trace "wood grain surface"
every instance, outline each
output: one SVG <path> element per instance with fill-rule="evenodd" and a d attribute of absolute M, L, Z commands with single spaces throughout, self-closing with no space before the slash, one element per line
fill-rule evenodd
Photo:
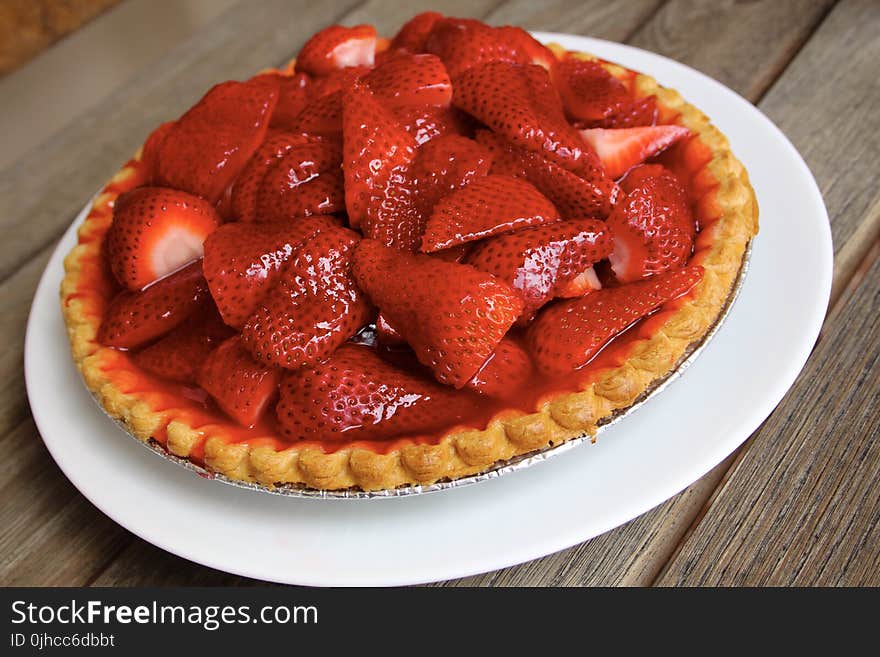
<path fill-rule="evenodd" d="M 711 75 L 755 103 L 783 129 L 811 166 L 828 204 L 835 244 L 834 306 L 813 357 L 781 405 L 740 451 L 685 491 L 633 521 L 584 544 L 520 566 L 444 584 L 465 585 L 877 584 L 880 561 L 880 504 L 875 482 L 880 475 L 878 350 L 880 198 L 876 163 L 880 157 L 880 95 L 874 63 L 880 56 L 880 3 L 864 0 L 717 2 L 667 0 L 528 2 L 524 0 L 431 2 L 385 2 L 267 0 L 241 3 L 185 41 L 49 141 L 36 147 L 0 175 L 0 323 L 7 338 L 0 347 L 0 444 L 6 457 L 0 465 L 0 528 L 0 584 L 199 585 L 254 583 L 177 558 L 137 539 L 95 510 L 65 479 L 46 452 L 29 415 L 22 374 L 23 329 L 38 278 L 58 238 L 94 190 L 127 158 L 154 125 L 181 112 L 215 81 L 242 77 L 290 58 L 313 31 L 331 22 L 372 22 L 385 34 L 393 33 L 410 14 L 427 8 L 535 29 L 576 33 L 625 42 L 672 57 Z"/>

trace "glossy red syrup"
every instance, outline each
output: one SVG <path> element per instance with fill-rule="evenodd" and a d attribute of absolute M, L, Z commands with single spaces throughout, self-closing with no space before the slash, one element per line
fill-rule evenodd
<path fill-rule="evenodd" d="M 499 401 L 487 399 L 476 415 L 467 422 L 431 435 L 399 437 L 386 440 L 364 441 L 297 441 L 296 447 L 316 447 L 328 453 L 347 447 L 364 447 L 378 453 L 387 453 L 411 443 L 437 443 L 446 435 L 465 429 L 483 429 L 495 418 L 534 412 L 557 394 L 581 390 L 606 371 L 621 366 L 638 343 L 651 338 L 658 328 L 689 298 L 689 294 L 666 304 L 649 317 L 638 322 L 606 346 L 590 363 L 567 377 L 550 380 L 535 374 L 531 382 L 510 399 Z M 222 412 L 202 389 L 162 380 L 139 369 L 125 352 L 96 346 L 101 368 L 106 377 L 125 393 L 136 394 L 148 403 L 154 412 L 163 414 L 166 421 L 153 438 L 163 445 L 167 443 L 166 424 L 173 420 L 180 420 L 207 436 L 223 436 L 227 442 L 286 449 L 294 444 L 280 438 L 273 410 L 269 410 L 255 427 L 248 429 L 239 426 Z M 687 186 L 695 218 L 701 231 L 697 237 L 691 263 L 699 265 L 711 244 L 711 231 L 705 230 L 721 215 L 712 193 L 718 184 L 711 176 L 699 173 L 711 157 L 709 149 L 695 138 L 674 146 L 653 160 L 671 168 Z M 97 326 L 108 303 L 119 288 L 100 253 L 83 259 L 80 281 L 77 290 L 66 297 L 65 303 L 80 302 L 87 315 L 94 317 Z M 139 161 L 131 160 L 125 167 L 125 175 L 107 186 L 79 232 L 79 244 L 88 244 L 101 239 L 112 221 L 112 200 L 119 194 L 146 182 L 146 172 Z M 189 458 L 197 462 L 203 462 L 204 447 L 203 440 L 193 448 Z M 671 122 L 677 116 L 661 109 L 661 123 Z"/>

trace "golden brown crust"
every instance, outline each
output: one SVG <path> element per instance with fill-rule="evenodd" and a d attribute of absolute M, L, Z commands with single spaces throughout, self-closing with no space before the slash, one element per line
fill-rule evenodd
<path fill-rule="evenodd" d="M 79 230 L 80 242 L 65 258 L 66 274 L 61 286 L 62 307 L 74 359 L 89 389 L 109 415 L 121 422 L 134 435 L 144 441 L 163 433 L 168 451 L 186 459 L 201 451 L 205 467 L 230 478 L 267 485 L 296 484 L 324 490 L 355 488 L 378 490 L 459 478 L 484 471 L 500 461 L 595 432 L 604 419 L 631 405 L 658 380 L 663 379 L 697 341 L 706 334 L 726 304 L 751 238 L 757 233 L 758 206 L 745 169 L 731 153 L 727 140 L 699 109 L 685 102 L 675 90 L 660 87 L 653 78 L 606 63 L 608 70 L 622 79 L 628 76 L 639 97 L 655 95 L 661 108 L 696 134 L 683 159 L 697 164 L 691 175 L 692 185 L 701 191 L 696 211 L 717 219 L 700 232 L 695 260 L 704 266 L 705 274 L 687 302 L 670 314 L 651 337 L 636 342 L 623 365 L 603 371 L 580 391 L 560 394 L 545 401 L 537 412 L 526 414 L 512 411 L 491 421 L 485 430 L 454 431 L 435 444 L 419 444 L 402 440 L 384 454 L 362 447 L 347 447 L 328 454 L 315 447 L 294 444 L 280 451 L 262 441 L 232 442 L 225 440 L 222 424 L 193 427 L 174 409 L 155 410 L 146 395 L 127 392 L 105 372 L 102 363 L 110 350 L 94 342 L 100 318 L 92 298 L 81 289 L 83 264 L 100 255 L 100 237 L 106 229 L 115 195 L 136 185 L 136 160 L 122 169 L 96 198 L 89 216 Z"/>

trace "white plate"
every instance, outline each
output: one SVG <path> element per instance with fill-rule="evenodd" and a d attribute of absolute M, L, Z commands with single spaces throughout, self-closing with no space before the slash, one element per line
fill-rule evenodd
<path fill-rule="evenodd" d="M 481 484 L 429 495 L 382 500 L 321 500 L 278 497 L 208 481 L 154 455 L 131 440 L 96 407 L 72 364 L 58 301 L 63 257 L 75 243 L 75 228 L 85 216 L 84 210 L 62 239 L 43 276 L 34 299 L 26 337 L 25 370 L 32 413 L 50 453 L 73 484 L 104 513 L 145 540 L 185 558 L 232 573 L 277 582 L 314 585 L 387 585 L 420 583 L 485 572 L 546 555 L 589 539 L 646 512 L 698 479 L 741 444 L 773 410 L 800 371 L 818 335 L 830 294 L 832 255 L 830 228 L 822 197 L 807 166 L 785 136 L 747 101 L 699 72 L 665 58 L 627 46 L 589 38 L 539 33 L 538 38 L 595 54 L 652 75 L 706 112 L 729 138 L 734 151 L 748 169 L 760 203 L 761 232 L 754 244 L 750 273 L 730 317 L 703 353 L 681 378 L 635 414 L 607 430 L 596 445 L 584 445 L 550 461 Z"/>

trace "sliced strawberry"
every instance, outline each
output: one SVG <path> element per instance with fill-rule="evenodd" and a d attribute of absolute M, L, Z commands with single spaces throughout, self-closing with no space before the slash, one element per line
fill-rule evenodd
<path fill-rule="evenodd" d="M 493 62 L 472 67 L 455 79 L 453 104 L 476 118 L 510 141 L 532 151 L 541 152 L 545 157 L 570 170 L 579 171 L 592 155 L 579 133 L 568 122 L 564 115 L 561 102 L 546 70 L 538 65 L 520 65 L 503 62 Z"/>
<path fill-rule="evenodd" d="M 609 117 L 630 100 L 630 94 L 626 86 L 612 75 L 597 61 L 582 60 L 574 57 L 566 57 L 556 63 L 552 71 L 553 81 L 562 99 L 566 112 L 571 118 L 586 121 L 598 121 Z"/>
<path fill-rule="evenodd" d="M 378 339 L 383 345 L 394 346 L 406 344 L 406 341 L 396 328 L 379 312 L 375 322 L 376 330 L 376 335 Z"/>
<path fill-rule="evenodd" d="M 655 125 L 658 117 L 658 110 L 656 102 L 656 97 L 652 95 L 638 100 L 632 100 L 619 104 L 612 114 L 601 120 L 592 122 L 584 127 L 611 128 L 628 128 Z"/>
<path fill-rule="evenodd" d="M 210 352 L 234 333 L 232 329 L 224 324 L 216 308 L 209 305 L 203 310 L 198 310 L 179 326 L 158 341 L 133 355 L 132 359 L 140 368 L 157 376 L 180 383 L 195 384 L 198 371 Z"/>
<path fill-rule="evenodd" d="M 231 81 L 216 85 L 170 129 L 160 148 L 157 183 L 201 196 L 213 204 L 217 202 L 265 137 L 269 122 L 278 98 L 278 81 L 272 77 L 260 76 L 243 83 Z"/>
<path fill-rule="evenodd" d="M 420 106 L 429 105 L 447 107 L 452 103 L 452 83 L 441 60 L 433 54 L 397 54 L 385 60 L 362 79 L 374 94 L 387 108 L 392 109 L 403 106 Z"/>
<path fill-rule="evenodd" d="M 683 126 L 671 125 L 613 129 L 594 128 L 580 131 L 587 144 L 591 145 L 599 157 L 609 176 L 616 180 L 631 168 L 658 154 L 673 144 L 691 135 L 690 130 Z"/>
<path fill-rule="evenodd" d="M 574 298 L 583 296 L 597 290 L 602 289 L 602 284 L 594 268 L 591 266 L 585 269 L 574 278 L 556 287 L 555 292 L 555 297 L 568 298 Z"/>
<path fill-rule="evenodd" d="M 465 185 L 475 178 L 487 175 L 491 162 L 491 157 L 487 150 L 472 140 L 455 135 L 437 138 L 418 149 L 412 166 L 391 176 L 382 197 L 374 197 L 363 225 L 364 234 L 386 245 L 409 251 L 418 250 L 427 220 L 438 200 L 443 196 Z"/>
<path fill-rule="evenodd" d="M 315 135 L 338 137 L 342 134 L 342 114 L 343 92 L 348 89 L 361 77 L 372 70 L 366 67 L 353 67 L 337 70 L 327 76 L 314 80 L 309 87 L 309 100 L 297 116 L 289 123 L 289 129 L 294 132 Z"/>
<path fill-rule="evenodd" d="M 419 106 L 399 107 L 393 111 L 394 116 L 406 131 L 414 138 L 417 145 L 421 145 L 439 136 L 450 135 L 463 135 L 469 132 L 467 122 L 469 118 L 457 109 L 449 107 Z"/>
<path fill-rule="evenodd" d="M 426 219 L 420 209 L 416 183 L 410 175 L 410 167 L 397 167 L 386 180 L 382 187 L 372 192 L 361 227 L 364 236 L 375 239 L 388 246 L 408 251 L 418 250 Z"/>
<path fill-rule="evenodd" d="M 351 274 L 351 251 L 358 241 L 358 235 L 347 229 L 335 227 L 318 232 L 297 249 L 282 270 L 277 282 L 242 329 L 242 340 L 255 358 L 263 363 L 294 369 L 313 365 L 325 358 L 344 342 L 356 333 L 369 321 L 372 310 L 368 301 L 355 284 Z"/>
<path fill-rule="evenodd" d="M 422 210 L 429 215 L 436 204 L 441 198 L 479 178 L 488 175 L 492 162 L 492 155 L 487 148 L 473 140 L 459 135 L 440 136 L 419 148 L 412 169 L 412 177 L 416 182 L 423 205 Z"/>
<path fill-rule="evenodd" d="M 526 55 L 530 63 L 538 65 L 550 71 L 557 61 L 555 56 L 551 50 L 533 37 L 526 31 L 520 27 L 512 26 L 502 26 L 495 29 L 501 39 L 508 42 L 512 47 Z"/>
<path fill-rule="evenodd" d="M 169 332 L 188 318 L 208 298 L 208 289 L 202 273 L 201 262 L 194 263 L 138 292 L 126 291 L 120 292 L 111 302 L 106 310 L 96 338 L 99 343 L 106 346 L 129 349 L 138 347 Z"/>
<path fill-rule="evenodd" d="M 208 355 L 198 374 L 198 384 L 208 392 L 222 410 L 243 426 L 252 427 L 257 423 L 277 394 L 280 375 L 278 368 L 268 367 L 255 361 L 244 347 L 239 336 L 232 336 Z"/>
<path fill-rule="evenodd" d="M 578 175 L 545 158 L 539 153 L 511 144 L 495 133 L 480 129 L 476 136 L 476 140 L 490 150 L 494 158 L 492 172 L 525 178 L 554 203 L 561 215 L 568 218 L 594 217 L 607 217 L 619 196 L 619 188 L 600 166 L 587 168 Z"/>
<path fill-rule="evenodd" d="M 522 64 L 529 64 L 533 55 L 521 47 L 522 43 L 517 44 L 511 40 L 509 35 L 474 19 L 443 18 L 435 22 L 424 46 L 425 51 L 437 55 L 444 63 L 450 75 L 454 78 L 473 66 L 490 62 L 504 62 Z"/>
<path fill-rule="evenodd" d="M 438 12 L 428 11 L 418 14 L 406 22 L 391 42 L 389 50 L 401 50 L 413 53 L 419 53 L 424 51 L 426 41 L 436 22 L 444 16 Z"/>
<path fill-rule="evenodd" d="M 225 322 L 232 327 L 241 328 L 280 276 L 282 266 L 302 243 L 319 231 L 328 229 L 336 225 L 331 217 L 310 217 L 276 223 L 265 223 L 257 227 L 243 223 L 232 223 L 221 226 L 206 239 L 203 269 L 211 294 Z"/>
<path fill-rule="evenodd" d="M 459 244 L 526 227 L 554 223 L 561 218 L 551 202 L 529 183 L 513 177 L 494 174 L 480 178 L 476 178 L 473 182 L 441 199 L 435 206 L 426 226 L 421 248 L 424 252 L 438 251 Z"/>
<path fill-rule="evenodd" d="M 155 180 L 158 168 L 159 153 L 165 138 L 175 123 L 173 120 L 162 124 L 158 127 L 149 135 L 144 144 L 142 149 L 141 160 L 146 172 L 146 180 L 149 185 Z"/>
<path fill-rule="evenodd" d="M 309 95 L 312 100 L 323 98 L 338 91 L 344 91 L 350 88 L 358 80 L 373 69 L 369 66 L 356 66 L 335 70 L 323 77 L 312 79 L 309 89 Z"/>
<path fill-rule="evenodd" d="M 608 225 L 614 235 L 615 247 L 609 259 L 616 278 L 622 282 L 634 281 L 683 265 L 692 253 L 695 227 L 686 192 L 673 173 L 658 165 L 636 167 L 624 180 L 624 188 L 627 192 L 626 198 L 616 206 L 608 220 Z"/>
<path fill-rule="evenodd" d="M 306 74 L 296 73 L 291 75 L 269 74 L 277 77 L 279 88 L 279 98 L 270 120 L 270 128 L 289 129 L 310 100 L 310 79 Z"/>
<path fill-rule="evenodd" d="M 444 262 L 428 256 L 408 254 L 368 239 L 359 244 L 353 260 L 353 272 L 358 284 L 369 296 L 385 317 L 407 340 L 421 363 L 431 368 L 438 380 L 458 388 L 464 386 L 480 368 L 522 310 L 522 301 L 517 293 L 507 285 L 491 276 L 466 265 Z"/>
<path fill-rule="evenodd" d="M 513 339 L 509 337 L 504 337 L 474 377 L 467 383 L 467 387 L 489 397 L 498 398 L 510 398 L 520 391 L 528 382 L 533 371 L 531 360 L 527 352 Z"/>
<path fill-rule="evenodd" d="M 476 399 L 468 393 L 450 390 L 419 374 L 400 369 L 384 360 L 372 349 L 364 345 L 346 344 L 315 368 L 286 373 L 281 384 L 277 416 L 282 435 L 289 440 L 340 440 L 387 439 L 428 433 L 451 426 L 471 415 L 476 410 Z"/>
<path fill-rule="evenodd" d="M 219 225 L 220 219 L 215 209 L 202 199 L 182 191 L 158 187 L 141 187 L 121 195 L 115 201 L 113 221 L 105 237 L 106 242 L 105 253 L 112 271 L 119 282 L 130 290 L 138 290 L 202 256 L 204 239 Z"/>
<path fill-rule="evenodd" d="M 393 171 L 406 168 L 414 158 L 416 142 L 379 102 L 365 85 L 357 83 L 345 93 L 343 108 L 343 164 L 345 184 L 345 201 L 350 224 L 358 227 L 364 218 L 374 195 L 382 196 L 386 184 Z"/>
<path fill-rule="evenodd" d="M 300 113 L 291 123 L 290 130 L 310 135 L 338 137 L 342 132 L 342 113 L 343 91 L 336 91 L 324 96 L 313 99 L 306 105 Z"/>
<path fill-rule="evenodd" d="M 336 69 L 359 66 L 373 66 L 376 47 L 376 29 L 371 25 L 359 25 L 352 27 L 333 25 L 322 30 L 310 38 L 303 46 L 296 59 L 295 71 L 317 76 L 327 75 Z"/>
<path fill-rule="evenodd" d="M 521 319 L 525 322 L 531 319 L 535 311 L 552 298 L 556 289 L 574 278 L 588 266 L 608 256 L 612 248 L 612 238 L 603 221 L 592 219 L 579 219 L 519 230 L 494 237 L 479 243 L 467 258 L 467 263 L 498 278 L 520 292 L 525 303 Z"/>
<path fill-rule="evenodd" d="M 255 221 L 280 221 L 297 217 L 331 213 L 344 210 L 344 195 L 341 165 L 342 148 L 340 143 L 332 140 L 312 141 L 292 148 L 269 166 L 258 189 L 255 213 Z"/>
<path fill-rule="evenodd" d="M 528 331 L 527 340 L 532 357 L 539 370 L 547 377 L 563 376 L 586 365 L 611 339 L 665 303 L 686 293 L 701 279 L 704 270 L 699 266 L 690 266 L 662 274 L 640 282 L 601 290 L 577 299 L 561 301 L 543 310 Z"/>
<path fill-rule="evenodd" d="M 231 214 L 233 218 L 241 221 L 250 222 L 256 220 L 257 196 L 261 184 L 271 165 L 286 154 L 292 148 L 310 143 L 312 139 L 308 137 L 287 132 L 273 130 L 268 133 L 266 139 L 255 152 L 243 169 L 233 185 L 231 203 Z"/>

